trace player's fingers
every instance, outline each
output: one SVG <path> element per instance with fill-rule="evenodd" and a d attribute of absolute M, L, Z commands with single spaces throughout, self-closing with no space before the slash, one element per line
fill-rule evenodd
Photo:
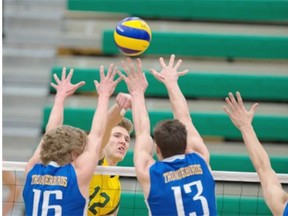
<path fill-rule="evenodd" d="M 117 85 L 122 79 L 123 78 L 119 77 L 114 81 L 116 84 Z"/>
<path fill-rule="evenodd" d="M 141 74 L 141 75 L 147 86 L 148 86 L 147 77 L 146 79 L 146 75 L 143 71 Z"/>
<path fill-rule="evenodd" d="M 255 112 L 259 104 L 258 103 L 254 103 L 256 104 L 253 104 L 249 112 L 250 112 L 254 115 Z"/>
<path fill-rule="evenodd" d="M 128 66 L 130 70 L 131 73 L 135 71 L 134 69 L 134 65 L 131 58 L 129 56 L 127 59 Z"/>
<path fill-rule="evenodd" d="M 158 72 L 154 69 L 151 68 L 149 71 L 154 77 L 158 77 L 156 76 L 160 73 Z"/>
<path fill-rule="evenodd" d="M 100 67 L 100 80 L 104 80 L 105 76 L 104 71 L 104 67 L 102 64 Z"/>
<path fill-rule="evenodd" d="M 118 105 L 122 105 L 123 101 L 122 103 L 123 99 L 120 94 L 120 93 L 116 96 L 116 100 L 115 100 Z"/>
<path fill-rule="evenodd" d="M 109 79 L 110 79 L 114 80 L 115 76 L 117 73 L 118 68 L 116 66 L 113 70 L 113 71 L 110 76 Z"/>
<path fill-rule="evenodd" d="M 82 82 L 77 82 L 79 83 L 75 84 L 76 88 L 77 89 L 86 84 L 85 81 L 80 81 Z"/>
<path fill-rule="evenodd" d="M 123 118 L 124 117 L 126 112 L 126 109 L 124 107 L 122 110 L 121 108 L 120 114 Z"/>
<path fill-rule="evenodd" d="M 57 90 L 57 86 L 58 87 L 56 84 L 52 83 L 51 83 L 50 84 L 53 88 Z"/>
<path fill-rule="evenodd" d="M 161 68 L 166 68 L 167 67 L 163 58 L 164 57 L 160 57 L 159 59 L 160 65 L 163 67 Z"/>
<path fill-rule="evenodd" d="M 138 72 L 142 72 L 142 62 L 140 58 L 137 58 L 136 61 L 137 62 Z"/>
<path fill-rule="evenodd" d="M 67 80 L 70 82 L 73 75 L 74 70 L 75 69 L 71 68 L 67 76 Z"/>
<path fill-rule="evenodd" d="M 97 91 L 99 84 L 99 82 L 97 80 L 94 80 L 94 84 L 96 88 Z"/>
<path fill-rule="evenodd" d="M 180 66 L 182 62 L 182 59 L 179 59 L 174 67 L 175 70 L 177 71 Z"/>
<path fill-rule="evenodd" d="M 53 74 L 53 77 L 57 84 L 59 85 L 61 82 L 58 77 L 57 74 Z"/>
<path fill-rule="evenodd" d="M 237 107 L 237 102 L 234 97 L 234 95 L 230 92 L 229 91 L 228 95 L 231 102 L 234 107 Z"/>
<path fill-rule="evenodd" d="M 131 106 L 130 105 L 129 101 L 124 98 L 119 98 L 117 99 L 116 100 L 116 101 L 120 108 L 123 109 L 121 108 L 127 109 Z"/>
<path fill-rule="evenodd" d="M 123 61 L 121 61 L 121 64 L 125 71 L 128 76 L 130 73 L 129 68 L 128 68 L 126 63 Z"/>
<path fill-rule="evenodd" d="M 232 109 L 233 111 L 234 107 L 229 97 L 226 97 L 225 100 L 227 104 L 230 108 L 231 109 Z"/>
<path fill-rule="evenodd" d="M 126 82 L 127 81 L 127 77 L 123 74 L 121 74 L 123 73 L 119 71 L 119 70 L 116 71 L 117 73 L 120 77 L 122 79 Z"/>
<path fill-rule="evenodd" d="M 155 70 L 156 69 L 151 68 L 149 70 L 150 73 L 151 71 L 152 75 L 153 75 L 160 73 Z"/>
<path fill-rule="evenodd" d="M 113 74 L 114 70 L 113 72 L 114 65 L 112 62 L 109 66 L 109 68 L 106 76 L 108 77 L 106 78 L 111 78 Z"/>
<path fill-rule="evenodd" d="M 189 71 L 187 68 L 186 70 L 179 72 L 178 71 L 178 76 L 182 76 L 188 73 Z"/>
<path fill-rule="evenodd" d="M 121 94 L 118 94 L 116 98 L 116 102 L 121 109 L 124 108 L 125 108 L 125 104 L 126 102 L 125 98 L 123 98 Z"/>
<path fill-rule="evenodd" d="M 168 67 L 173 67 L 175 59 L 175 55 L 173 53 L 170 58 L 169 64 Z"/>
<path fill-rule="evenodd" d="M 63 67 L 62 70 L 61 80 L 63 81 L 66 77 L 66 67 Z"/>
<path fill-rule="evenodd" d="M 243 101 L 241 95 L 239 91 L 237 91 L 236 94 L 237 100 L 239 105 L 242 107 L 244 106 L 243 103 Z"/>
<path fill-rule="evenodd" d="M 231 112 L 229 108 L 224 105 L 223 108 L 223 109 L 228 115 L 229 117 L 231 114 Z"/>
<path fill-rule="evenodd" d="M 163 81 L 164 79 L 164 78 L 160 73 L 153 69 L 150 69 L 150 71 L 155 78 L 160 81 Z"/>

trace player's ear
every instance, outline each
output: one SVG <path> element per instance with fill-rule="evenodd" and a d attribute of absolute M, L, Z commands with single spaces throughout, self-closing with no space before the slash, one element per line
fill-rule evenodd
<path fill-rule="evenodd" d="M 71 154 L 71 162 L 72 162 L 80 155 L 73 151 L 69 154 Z"/>

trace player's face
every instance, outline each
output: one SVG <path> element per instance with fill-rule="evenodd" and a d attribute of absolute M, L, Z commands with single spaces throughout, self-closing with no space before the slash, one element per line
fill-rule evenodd
<path fill-rule="evenodd" d="M 114 160 L 117 160 L 117 162 L 123 160 L 128 150 L 130 141 L 130 136 L 128 132 L 125 128 L 118 126 L 117 126 L 112 129 L 112 130 L 109 142 L 106 147 L 106 152 L 105 156 L 113 157 Z"/>

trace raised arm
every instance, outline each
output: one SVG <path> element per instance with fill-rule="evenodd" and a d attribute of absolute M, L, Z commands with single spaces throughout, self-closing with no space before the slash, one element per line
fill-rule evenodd
<path fill-rule="evenodd" d="M 166 65 L 162 56 L 159 60 L 162 68 L 160 73 L 153 69 L 151 71 L 155 78 L 164 84 L 168 92 L 170 102 L 175 119 L 177 119 L 183 123 L 186 127 L 188 136 L 186 153 L 197 151 L 201 155 L 202 155 L 209 165 L 209 153 L 207 148 L 197 130 L 193 124 L 190 116 L 190 112 L 188 108 L 187 102 L 178 84 L 178 78 L 186 74 L 189 70 L 185 70 L 178 73 L 178 69 L 180 66 L 183 60 L 178 60 L 174 67 L 175 55 L 171 55 L 168 65 Z"/>
<path fill-rule="evenodd" d="M 56 83 L 57 84 L 51 83 L 51 85 L 56 91 L 55 99 L 54 102 L 46 128 L 46 132 L 50 131 L 50 130 L 62 125 L 63 123 L 64 109 L 64 105 L 65 101 L 69 96 L 73 95 L 76 90 L 82 86 L 86 84 L 85 83 L 84 81 L 79 82 L 76 84 L 72 84 L 71 81 L 73 74 L 73 70 L 72 68 L 66 78 L 66 69 L 64 66 L 62 70 L 61 81 L 58 77 L 57 74 L 53 74 L 54 79 Z"/>
<path fill-rule="evenodd" d="M 155 162 L 153 158 L 153 141 L 150 135 L 150 122 L 145 102 L 144 94 L 146 89 L 148 85 L 145 75 L 142 71 L 142 67 L 141 60 L 137 58 L 137 69 L 135 69 L 132 60 L 128 57 L 126 62 L 123 62 L 123 66 L 127 74 L 127 77 L 122 74 L 123 73 L 118 72 L 120 76 L 126 83 L 128 87 L 130 94 L 132 97 L 132 112 L 133 118 L 134 128 L 136 135 L 135 147 L 134 154 L 134 163 L 138 180 L 141 182 L 145 195 L 150 188 L 149 181 L 149 169 L 151 165 Z"/>
<path fill-rule="evenodd" d="M 63 116 L 65 100 L 74 93 L 77 89 L 85 84 L 84 80 L 75 84 L 71 84 L 71 79 L 73 75 L 73 70 L 72 68 L 66 78 L 66 69 L 64 66 L 62 70 L 61 81 L 55 73 L 53 76 L 55 80 L 56 84 L 52 83 L 51 84 L 52 87 L 55 88 L 56 92 L 54 102 L 49 118 L 46 128 L 46 132 L 50 131 L 50 130 L 62 125 L 63 123 Z M 35 164 L 40 162 L 40 154 L 42 139 L 41 139 L 40 143 L 36 149 L 33 155 L 28 162 L 26 167 L 25 172 L 28 172 Z"/>
<path fill-rule="evenodd" d="M 116 103 L 109 109 L 108 113 L 108 117 L 106 129 L 104 134 L 103 139 L 101 153 L 99 159 L 101 159 L 104 157 L 103 148 L 108 142 L 110 138 L 112 129 L 118 124 L 120 123 L 123 118 L 125 114 L 128 109 L 131 109 L 132 103 L 131 99 L 132 100 L 130 95 L 125 93 L 119 93 L 116 98 Z"/>
<path fill-rule="evenodd" d="M 112 66 L 114 65 L 110 66 L 106 76 L 105 75 L 103 66 L 100 67 L 100 82 L 94 80 L 98 95 L 98 101 L 96 110 L 93 117 L 91 129 L 87 139 L 87 143 L 82 154 L 73 162 L 76 172 L 78 179 L 78 183 L 82 194 L 88 194 L 88 190 L 87 186 L 95 170 L 98 161 L 103 139 L 104 133 L 106 128 L 108 111 L 108 103 L 110 97 L 114 91 L 116 86 L 121 79 L 121 77 L 114 81 L 115 74 L 117 69 Z"/>
<path fill-rule="evenodd" d="M 257 172 L 261 182 L 264 197 L 267 204 L 270 209 L 274 215 L 283 215 L 285 205 L 288 200 L 288 194 L 283 190 L 280 182 L 274 170 L 272 169 L 269 157 L 265 150 L 258 139 L 253 127 L 252 122 L 256 108 L 258 105 L 256 102 L 248 112 L 245 107 L 242 100 L 240 93 L 236 92 L 237 101 L 234 97 L 232 93 L 229 93 L 228 97 L 226 97 L 226 106 L 224 106 L 224 110 L 228 115 L 235 126 L 239 129 L 241 133 L 249 155 L 252 162 Z"/>

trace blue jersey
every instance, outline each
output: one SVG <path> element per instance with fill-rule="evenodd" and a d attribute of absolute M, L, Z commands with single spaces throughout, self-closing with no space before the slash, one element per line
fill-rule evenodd
<path fill-rule="evenodd" d="M 217 215 L 215 192 L 215 182 L 211 173 L 204 159 L 196 153 L 190 153 L 192 154 L 181 155 L 177 155 L 155 163 L 150 169 L 150 180 L 151 184 L 150 188 L 150 192 L 147 199 L 147 205 L 151 215 L 156 216 L 173 216 L 206 215 Z"/>
<path fill-rule="evenodd" d="M 288 216 L 288 203 L 287 201 L 285 208 L 284 209 L 283 216 Z"/>
<path fill-rule="evenodd" d="M 28 173 L 23 191 L 23 199 L 24 199 L 26 215 L 29 216 L 39 216 L 37 215 L 46 216 L 83 216 L 85 211 L 86 204 L 86 200 L 81 194 L 79 189 L 75 171 L 73 166 L 70 164 L 63 166 L 58 166 L 54 161 L 48 165 L 36 164 Z"/>

